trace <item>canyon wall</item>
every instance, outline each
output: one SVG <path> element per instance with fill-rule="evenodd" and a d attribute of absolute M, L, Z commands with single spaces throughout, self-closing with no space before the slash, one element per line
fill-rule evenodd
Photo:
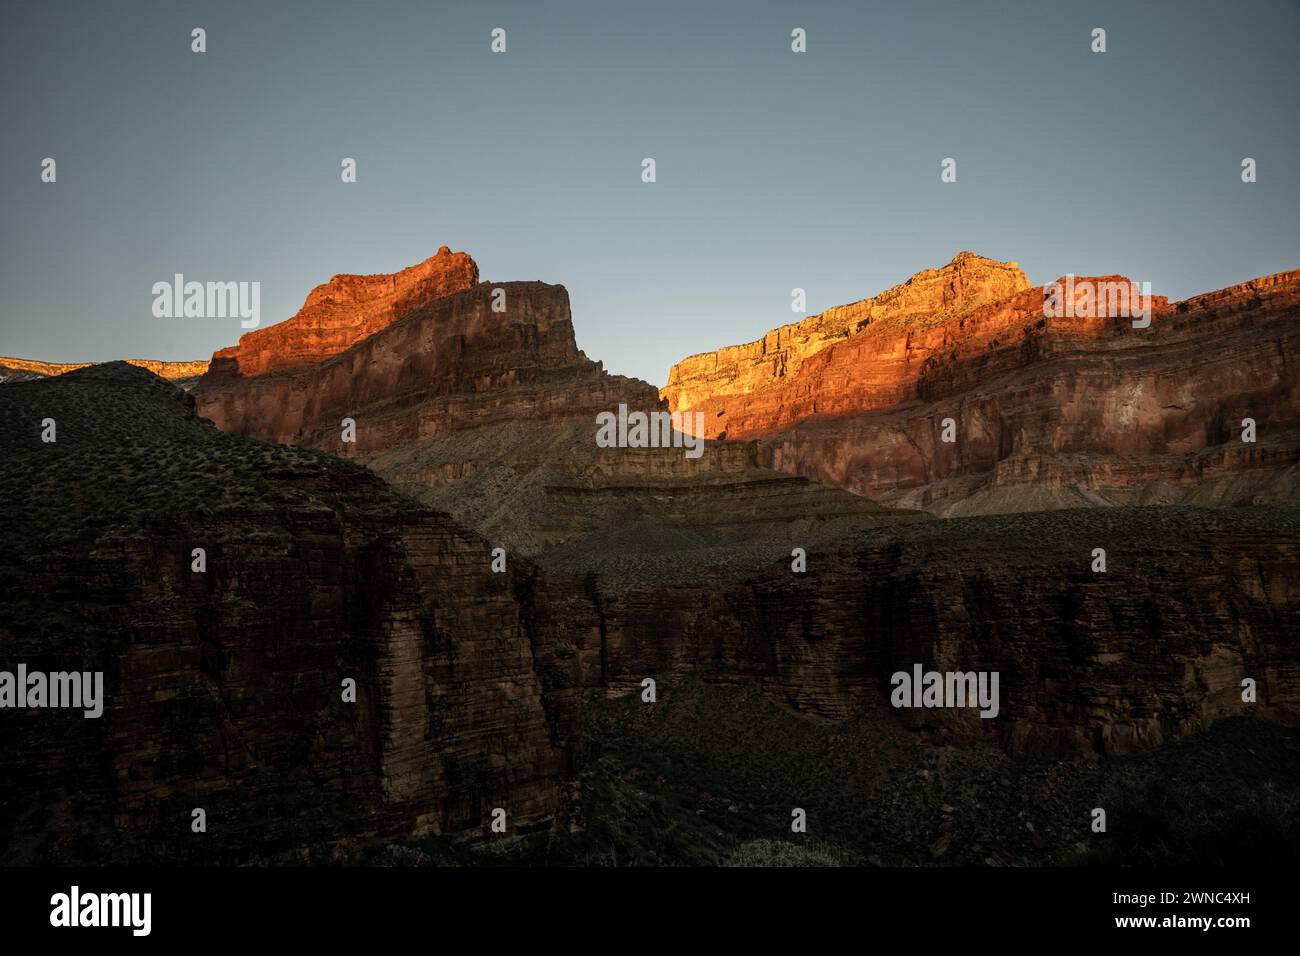
<path fill-rule="evenodd" d="M 101 718 L 85 719 L 80 710 L 1 709 L 0 858 L 7 862 L 240 862 L 330 854 L 355 841 L 429 833 L 486 833 L 494 807 L 506 809 L 511 833 L 548 825 L 556 811 L 564 753 L 554 742 L 533 664 L 529 619 L 513 596 L 509 574 L 491 574 L 485 542 L 393 492 L 366 469 L 322 454 L 225 436 L 195 415 L 192 398 L 139 369 L 119 364 L 6 387 L 0 394 L 0 430 L 7 453 L 0 472 L 0 670 L 103 671 L 107 698 Z M 48 416 L 59 422 L 58 442 L 45 444 L 30 424 Z M 195 807 L 206 811 L 206 833 L 190 830 Z M 204 549 L 205 568 L 194 571 L 194 548 Z M 345 699 L 344 680 L 355 680 L 355 703 Z"/>
<path fill-rule="evenodd" d="M 779 386 L 798 373 L 805 360 L 841 340 L 857 334 L 870 325 L 894 327 L 938 323 L 949 317 L 959 316 L 979 305 L 1003 301 L 1031 287 L 1016 263 L 1000 263 L 962 251 L 947 267 L 922 271 L 905 282 L 871 298 L 843 306 L 773 330 L 757 341 L 691 356 L 674 365 L 662 394 L 673 409 L 695 408 L 710 399 L 734 395 L 745 396 Z"/>
<path fill-rule="evenodd" d="M 571 646 L 561 664 L 572 683 L 613 694 L 638 692 L 648 676 L 664 691 L 694 673 L 713 681 L 758 684 L 800 712 L 838 721 L 871 707 L 937 742 L 993 738 L 1013 756 L 1123 755 L 1143 751 L 1203 728 L 1221 716 L 1248 713 L 1294 723 L 1300 710 L 1300 512 L 1265 508 L 1238 511 L 1174 508 L 1123 508 L 880 523 L 828 537 L 803 532 L 789 538 L 807 545 L 807 572 L 793 573 L 788 542 L 774 542 L 746 568 L 710 567 L 678 552 L 642 554 L 635 565 L 602 557 L 577 574 L 572 560 L 550 569 L 552 612 Z M 919 664 L 926 670 L 999 673 L 1000 712 L 985 720 L 975 708 L 895 709 L 890 706 L 891 676 Z M 1100 574 L 1090 568 L 1092 547 L 1105 547 L 1109 566 Z M 1259 699 L 1244 703 L 1242 680 L 1254 679 Z"/>
<path fill-rule="evenodd" d="M 804 356 L 791 373 L 788 362 L 754 360 L 768 341 L 736 349 L 690 358 L 675 367 L 662 394 L 675 411 L 704 411 L 708 435 L 761 439 L 771 465 L 893 505 L 950 515 L 1120 504 L 1186 504 L 1229 505 L 1293 501 L 1300 486 L 1300 377 L 1295 370 L 1300 337 L 1300 271 L 1272 275 L 1172 305 L 1156 295 L 1149 329 L 1134 328 L 1128 316 L 1050 317 L 1044 314 L 1044 292 L 1007 280 L 1009 266 L 963 253 L 938 274 L 946 276 L 913 311 L 858 323 Z M 1257 442 L 1241 441 L 1243 420 L 1256 421 Z M 1128 282 L 1118 275 L 1075 279 L 1079 283 Z M 943 422 L 955 422 L 954 442 L 943 442 Z"/>
<path fill-rule="evenodd" d="M 338 275 L 313 289 L 297 314 L 282 322 L 244 334 L 236 346 L 218 351 L 212 358 L 213 371 L 223 377 L 235 376 L 250 377 L 293 368 L 306 368 L 339 353 L 424 304 L 447 295 L 474 287 L 478 282 L 478 266 L 469 255 L 442 247 L 430 258 L 392 274 L 362 275 Z"/>
<path fill-rule="evenodd" d="M 88 367 L 95 363 L 54 363 L 6 357 L 0 357 L 0 383 L 27 380 L 60 375 Z M 196 379 L 207 371 L 209 364 L 208 360 L 188 361 L 165 361 L 146 359 L 127 359 L 128 364 L 143 368 L 167 380 L 181 383 Z"/>
<path fill-rule="evenodd" d="M 538 282 L 482 284 L 469 290 L 423 302 L 375 335 L 311 366 L 248 376 L 214 357 L 213 366 L 196 387 L 199 412 L 227 432 L 321 448 L 340 455 L 365 457 L 405 444 L 494 423 L 528 419 L 536 427 L 557 419 L 579 417 L 594 422 L 594 413 L 624 402 L 643 407 L 659 407 L 654 388 L 635 380 L 607 374 L 576 347 L 566 289 Z M 340 424 L 345 417 L 356 421 L 356 442 L 344 444 Z M 505 312 L 493 310 L 496 301 L 504 301 Z"/>

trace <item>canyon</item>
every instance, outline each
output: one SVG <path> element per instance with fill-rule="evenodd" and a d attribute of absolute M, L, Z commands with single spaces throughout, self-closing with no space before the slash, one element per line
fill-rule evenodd
<path fill-rule="evenodd" d="M 607 372 L 577 347 L 565 287 L 538 282 L 480 283 L 473 259 L 447 249 L 393 276 L 338 276 L 314 290 L 295 318 L 245 335 L 184 389 L 125 362 L 4 384 L 0 398 L 0 664 L 106 673 L 104 716 L 72 728 L 44 714 L 3 712 L 0 857 L 8 861 L 329 859 L 370 844 L 430 835 L 482 839 L 498 806 L 514 835 L 577 829 L 571 784 L 601 762 L 591 737 L 610 705 L 632 701 L 628 740 L 662 713 L 680 746 L 756 706 L 792 741 L 825 726 L 827 766 L 864 759 L 851 729 L 864 722 L 917 772 L 937 752 L 1009 769 L 1028 758 L 1073 768 L 1161 753 L 1229 718 L 1293 724 L 1300 715 L 1300 517 L 1291 488 L 1297 272 L 1172 304 L 1157 299 L 1149 330 L 1112 317 L 1042 322 L 1042 294 L 1015 266 L 965 254 L 882 295 L 777 330 L 758 342 L 679 362 L 664 390 Z M 892 709 L 891 674 L 918 667 L 1000 674 L 998 717 L 966 709 Z M 595 416 L 618 408 L 704 413 L 706 443 L 698 460 L 677 449 L 599 447 Z M 1237 417 L 1258 418 L 1260 442 L 1233 444 Z M 190 810 L 203 806 L 212 822 L 202 844 L 189 837 Z M 958 441 L 947 447 L 938 437 L 941 417 L 956 420 Z M 42 443 L 38 422 L 57 419 L 58 442 Z M 636 704 L 648 678 L 662 702 Z M 206 549 L 207 571 L 192 571 L 193 548 Z M 355 704 L 339 694 L 346 678 L 357 680 Z M 759 739 L 746 761 L 782 744 Z"/>

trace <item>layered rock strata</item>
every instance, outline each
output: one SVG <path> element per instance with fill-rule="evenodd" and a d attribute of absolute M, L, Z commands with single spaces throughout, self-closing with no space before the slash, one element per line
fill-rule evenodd
<path fill-rule="evenodd" d="M 527 420 L 536 428 L 554 420 L 580 417 L 594 422 L 594 414 L 623 402 L 638 407 L 660 407 L 653 388 L 639 381 L 609 375 L 576 347 L 566 289 L 538 282 L 487 284 L 426 302 L 353 347 L 309 367 L 247 376 L 216 359 L 196 389 L 199 413 L 230 433 L 320 448 L 340 455 L 366 457 L 410 443 L 496 423 Z M 355 443 L 343 442 L 342 421 L 347 418 L 356 422 Z M 504 302 L 505 312 L 494 311 L 496 302 Z"/>
<path fill-rule="evenodd" d="M 872 708 L 935 740 L 993 739 L 1014 756 L 1122 755 L 1143 751 L 1203 728 L 1221 716 L 1246 713 L 1294 723 L 1300 712 L 1300 512 L 1268 508 L 1239 511 L 1174 507 L 1095 509 L 941 520 L 870 521 L 790 533 L 748 531 L 731 541 L 718 535 L 708 558 L 661 546 L 635 526 L 613 541 L 590 539 L 541 559 L 551 578 L 552 615 L 567 622 L 569 680 L 611 694 L 634 692 L 648 676 L 665 689 L 701 671 L 715 682 L 757 683 L 800 712 L 838 721 Z M 1000 699 L 996 717 L 981 718 L 977 707 L 894 709 L 892 676 L 918 666 L 926 671 L 999 673 Z M 801 541 L 809 554 L 806 573 L 793 572 L 790 544 Z M 1091 570 L 1093 546 L 1107 549 L 1107 572 Z M 619 546 L 639 537 L 649 542 L 636 555 Z M 1254 682 L 1256 700 L 1242 699 L 1247 678 Z"/>
<path fill-rule="evenodd" d="M 1 708 L 0 856 L 7 862 L 244 861 L 294 854 L 327 856 L 350 841 L 435 833 L 487 832 L 494 807 L 505 808 L 511 833 L 549 824 L 556 810 L 563 756 L 543 707 L 530 638 L 530 619 L 513 595 L 510 574 L 489 574 L 485 542 L 392 491 L 364 468 L 325 455 L 226 436 L 195 415 L 192 398 L 143 371 L 119 363 L 0 389 L 0 422 L 6 454 L 0 466 L 0 670 L 102 671 L 107 697 L 101 718 L 85 719 L 79 711 Z M 57 443 L 41 442 L 41 419 L 57 421 Z M 190 830 L 196 807 L 206 812 L 206 833 Z"/>
<path fill-rule="evenodd" d="M 306 368 L 335 355 L 384 328 L 423 305 L 447 295 L 474 287 L 478 282 L 478 266 L 469 255 L 442 247 L 430 258 L 392 274 L 361 275 L 339 274 L 312 290 L 299 312 L 285 321 L 244 334 L 236 346 L 218 351 L 212 358 L 212 371 L 220 377 L 251 377 L 294 368 Z"/>
<path fill-rule="evenodd" d="M 885 503 L 948 515 L 1123 504 L 1242 505 L 1294 501 L 1300 482 L 1300 271 L 1281 273 L 1173 304 L 1154 296 L 1150 328 L 1135 328 L 1129 316 L 1045 316 L 1043 289 L 1029 286 L 1017 268 L 963 253 L 942 270 L 932 270 L 881 296 L 810 319 L 792 329 L 827 327 L 840 333 L 813 339 L 781 330 L 756 343 L 693 357 L 675 366 L 662 393 L 674 411 L 703 412 L 709 436 L 761 439 L 773 467 L 839 486 Z M 1074 278 L 1080 284 L 1128 283 L 1122 276 Z M 1247 419 L 1255 423 L 1255 442 L 1242 441 Z M 906 309 L 893 308 L 914 285 L 916 290 Z M 951 443 L 943 440 L 947 419 L 952 421 Z"/>
<path fill-rule="evenodd" d="M 0 383 L 22 381 L 55 376 L 88 367 L 95 363 L 53 363 L 0 356 Z M 190 361 L 164 361 L 148 359 L 127 359 L 127 363 L 147 370 L 167 380 L 182 386 L 198 378 L 206 372 L 209 365 L 208 360 Z"/>

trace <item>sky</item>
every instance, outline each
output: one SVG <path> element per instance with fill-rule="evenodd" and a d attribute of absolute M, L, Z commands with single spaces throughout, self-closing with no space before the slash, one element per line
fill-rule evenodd
<path fill-rule="evenodd" d="M 50 0 L 0 11 L 0 355 L 56 361 L 206 358 L 244 332 L 236 318 L 155 318 L 152 285 L 180 273 L 190 280 L 260 282 L 262 326 L 290 317 L 315 285 L 338 273 L 389 273 L 429 257 L 442 245 L 471 253 L 487 281 L 542 280 L 567 286 L 579 347 L 611 371 L 665 384 L 671 364 L 691 354 L 754 339 L 791 320 L 791 289 L 805 288 L 808 314 L 873 295 L 964 250 L 1018 263 L 1038 285 L 1064 274 L 1124 274 L 1175 300 L 1300 265 L 1300 2 L 1251 0 L 1093 3 L 912 0 L 898 3 L 582 2 L 65 2 Z M 1257 160 L 1257 182 L 1241 182 L 1242 158 Z M 192 28 L 206 29 L 207 52 L 191 52 Z M 357 182 L 341 182 L 343 158 L 357 160 Z M 791 52 L 792 29 L 806 30 L 807 53 Z M 940 182 L 943 159 L 956 159 L 957 182 Z M 491 30 L 506 30 L 506 53 L 491 52 Z M 1106 53 L 1091 52 L 1093 28 L 1106 29 Z M 46 156 L 57 160 L 55 183 L 40 179 Z M 656 182 L 641 181 L 645 157 L 656 160 Z"/>

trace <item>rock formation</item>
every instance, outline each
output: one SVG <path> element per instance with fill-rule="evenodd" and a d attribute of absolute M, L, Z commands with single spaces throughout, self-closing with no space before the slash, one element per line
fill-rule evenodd
<path fill-rule="evenodd" d="M 543 557 L 553 609 L 573 647 L 567 664 L 573 683 L 613 693 L 632 693 L 648 675 L 665 688 L 702 671 L 714 682 L 757 684 L 800 712 L 842 722 L 864 711 L 878 711 L 935 740 L 991 738 L 1013 756 L 1120 755 L 1140 752 L 1204 728 L 1222 715 L 1253 714 L 1295 723 L 1300 706 L 1300 511 L 1265 508 L 1235 510 L 1174 508 L 1089 509 L 937 520 L 858 519 L 802 529 L 776 522 L 727 533 L 715 517 L 707 553 L 652 534 L 650 520 Z M 1001 709 L 994 719 L 982 719 L 974 709 L 891 709 L 891 675 L 918 665 L 943 671 L 999 672 Z M 806 573 L 791 573 L 791 544 L 803 544 L 809 556 Z M 1108 571 L 1096 574 L 1089 567 L 1092 547 L 1106 548 Z M 1256 704 L 1241 699 L 1245 677 L 1263 689 Z M 716 498 L 699 507 L 699 516 L 723 510 Z"/>
<path fill-rule="evenodd" d="M 237 346 L 216 352 L 211 360 L 214 375 L 250 377 L 288 369 L 309 367 L 343 351 L 421 305 L 450 294 L 474 287 L 478 281 L 478 265 L 466 253 L 454 253 L 445 245 L 431 258 L 393 274 L 367 275 L 338 275 L 312 290 L 299 312 L 283 322 L 242 335 Z"/>
<path fill-rule="evenodd" d="M 226 431 L 263 439 L 322 448 L 341 455 L 367 456 L 401 445 L 488 424 L 529 419 L 535 427 L 546 421 L 577 416 L 594 421 L 594 412 L 625 402 L 639 406 L 659 407 L 654 389 L 644 383 L 607 374 L 576 347 L 566 289 L 538 282 L 511 282 L 494 285 L 484 284 L 450 295 L 417 302 L 378 333 L 314 365 L 249 376 L 218 356 L 196 388 L 199 412 Z M 355 443 L 344 444 L 340 422 L 349 417 L 357 423 Z M 494 301 L 504 301 L 505 312 L 493 311 Z"/>
<path fill-rule="evenodd" d="M 88 367 L 94 363 L 54 363 L 5 357 L 0 357 L 0 383 L 30 380 L 60 375 Z M 189 361 L 162 361 L 147 359 L 127 359 L 127 363 L 147 370 L 169 381 L 175 382 L 183 387 L 205 373 L 209 365 L 207 360 Z"/>
<path fill-rule="evenodd" d="M 675 411 L 704 411 L 709 435 L 760 439 L 774 467 L 848 489 L 888 504 L 953 515 L 1101 505 L 1170 503 L 1232 505 L 1294 500 L 1300 484 L 1300 377 L 1294 370 L 1300 342 L 1300 271 L 1277 274 L 1174 304 L 1155 296 L 1150 328 L 1138 329 L 1127 316 L 1047 317 L 1042 289 L 1030 286 L 1016 267 L 962 253 L 943 269 L 928 271 L 882 295 L 778 331 L 758 342 L 689 358 L 675 367 L 662 394 Z M 1256 421 L 1257 442 L 1242 442 L 1243 420 Z M 955 442 L 942 442 L 943 421 L 955 422 Z M 1128 282 L 1117 275 L 1075 282 Z"/>
<path fill-rule="evenodd" d="M 1000 263 L 963 251 L 945 268 L 926 270 L 875 297 L 839 307 L 774 330 L 757 341 L 686 358 L 673 367 L 663 394 L 673 409 L 696 408 L 709 399 L 735 395 L 746 396 L 782 385 L 795 376 L 806 360 L 826 348 L 871 326 L 891 328 L 931 327 L 953 317 L 959 318 L 975 306 L 1003 301 L 1029 289 L 1031 285 L 1015 263 Z M 728 430 L 724 423 L 710 423 L 711 432 Z"/>
<path fill-rule="evenodd" d="M 195 390 L 198 412 L 228 432 L 271 441 L 299 444 L 363 461 L 402 490 L 440 508 L 514 553 L 535 555 L 547 547 L 612 527 L 634 515 L 659 510 L 665 495 L 729 495 L 761 522 L 754 506 L 762 501 L 784 520 L 810 524 L 844 515 L 882 512 L 873 503 L 762 468 L 754 443 L 719 443 L 697 463 L 686 460 L 680 450 L 596 448 L 595 415 L 624 404 L 634 409 L 663 410 L 654 388 L 643 381 L 608 374 L 577 348 L 565 287 L 537 282 L 486 283 L 449 295 L 402 299 L 403 311 L 378 332 L 313 365 L 248 375 L 218 355 Z M 312 317 L 311 302 L 294 318 L 294 335 L 307 336 Z M 354 420 L 356 442 L 343 442 L 341 421 Z"/>

